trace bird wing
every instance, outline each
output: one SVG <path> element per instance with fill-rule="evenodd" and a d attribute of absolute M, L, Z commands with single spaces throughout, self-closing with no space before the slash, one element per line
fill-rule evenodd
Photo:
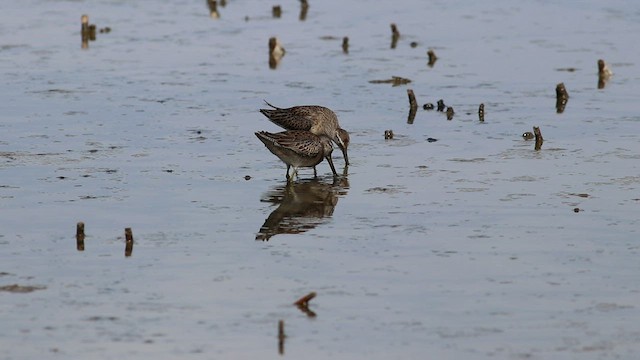
<path fill-rule="evenodd" d="M 302 130 L 309 131 L 315 123 L 309 107 L 299 107 L 299 106 L 288 108 L 279 108 L 272 105 L 265 101 L 265 102 L 274 109 L 260 109 L 260 112 L 267 117 L 270 121 L 283 128 L 289 130 Z"/>
<path fill-rule="evenodd" d="M 271 133 L 262 131 L 255 134 L 263 141 L 267 140 L 279 147 L 293 151 L 304 156 L 314 157 L 323 152 L 323 147 L 317 136 L 311 133 L 306 131 L 291 130 L 278 133 Z"/>

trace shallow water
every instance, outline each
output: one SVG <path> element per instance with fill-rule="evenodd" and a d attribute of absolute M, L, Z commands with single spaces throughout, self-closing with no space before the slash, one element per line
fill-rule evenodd
<path fill-rule="evenodd" d="M 277 322 L 285 320 L 285 358 L 490 358 L 589 359 L 632 358 L 640 349 L 638 251 L 640 165 L 637 49 L 631 45 L 640 29 L 640 6 L 628 1 L 554 4 L 543 1 L 517 3 L 419 2 L 370 3 L 311 2 L 305 21 L 299 21 L 299 3 L 283 4 L 282 18 L 271 18 L 271 3 L 228 1 L 217 20 L 210 18 L 206 2 L 92 2 L 32 0 L 4 6 L 0 16 L 0 96 L 4 99 L 0 122 L 0 352 L 7 359 L 43 358 L 278 358 Z M 265 99 L 276 105 L 319 104 L 334 109 L 351 136 L 350 167 L 334 182 L 326 162 L 318 165 L 319 179 L 304 169 L 294 187 L 285 187 L 285 166 L 252 135 L 257 130 L 278 131 L 258 111 Z M 414 90 L 420 105 L 441 99 L 456 110 L 452 121 L 439 112 L 419 109 L 411 125 L 406 89 Z M 100 27 L 113 28 L 82 49 L 79 19 L 84 12 Z M 276 70 L 268 69 L 267 41 L 277 35 L 287 51 Z M 563 114 L 555 111 L 555 86 L 564 81 L 570 96 Z M 596 60 L 605 58 L 615 75 L 599 90 Z M 540 152 L 520 135 L 538 125 L 545 139 Z M 313 319 L 291 304 L 312 290 L 318 294 L 310 303 Z M 85 251 L 77 252 L 74 236 L 76 221 L 86 222 Z M 124 257 L 124 227 L 132 227 L 135 241 L 132 257 Z M 408 85 L 371 84 L 393 75 L 412 79 Z M 401 36 L 395 49 L 391 49 L 390 23 L 397 23 Z M 426 52 L 431 47 L 439 59 L 428 68 Z M 477 121 L 478 104 L 485 103 L 485 123 Z M 342 53 L 341 37 L 350 36 L 349 54 Z M 339 151 L 334 151 L 336 167 L 344 164 Z M 387 129 L 394 130 L 394 140 L 383 139 Z"/>

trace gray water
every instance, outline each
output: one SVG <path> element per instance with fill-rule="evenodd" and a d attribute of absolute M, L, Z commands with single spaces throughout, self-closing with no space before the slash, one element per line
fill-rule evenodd
<path fill-rule="evenodd" d="M 298 1 L 282 3 L 282 18 L 272 18 L 270 2 L 229 0 L 213 20 L 205 2 L 30 1 L 3 4 L 0 14 L 0 98 L 0 359 L 165 359 L 342 358 L 391 359 L 632 359 L 640 352 L 639 297 L 640 111 L 637 36 L 640 31 L 640 5 L 630 1 L 597 2 L 420 2 L 312 1 L 303 21 Z M 253 132 L 279 130 L 258 112 L 265 100 L 281 107 L 315 103 L 332 108 L 351 135 L 348 170 L 338 150 L 333 155 L 341 176 L 334 180 L 326 163 L 318 165 L 318 179 L 306 168 L 292 187 L 285 186 L 285 165 L 263 147 Z M 441 99 L 456 112 L 450 122 L 442 112 L 419 110 L 410 124 L 407 88 L 415 92 L 419 105 Z M 80 15 L 112 32 L 99 34 L 82 49 Z M 267 42 L 276 35 L 287 51 L 276 69 L 269 69 Z M 562 81 L 571 95 L 562 114 L 555 110 L 555 86 Z M 599 90 L 596 61 L 605 58 L 615 75 Z M 545 140 L 540 151 L 520 135 L 538 125 Z M 309 304 L 312 318 L 291 304 L 310 291 L 318 294 Z M 76 251 L 75 227 L 78 220 L 86 223 L 85 251 Z M 125 257 L 124 230 L 131 226 L 135 243 L 131 257 Z M 284 354 L 278 354 L 278 320 L 285 322 Z M 394 76 L 411 79 L 407 85 L 372 84 Z M 391 23 L 396 23 L 401 34 L 395 49 L 391 49 Z M 432 68 L 427 66 L 427 49 L 433 49 L 439 58 Z M 485 122 L 478 122 L 478 104 L 485 103 Z M 351 40 L 348 55 L 340 47 L 345 35 Z M 384 140 L 384 130 L 394 130 L 394 139 Z"/>

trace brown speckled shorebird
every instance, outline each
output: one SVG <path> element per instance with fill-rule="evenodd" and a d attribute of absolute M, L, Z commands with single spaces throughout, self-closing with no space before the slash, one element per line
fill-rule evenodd
<path fill-rule="evenodd" d="M 348 132 L 340 127 L 338 121 L 336 114 L 331 110 L 325 107 L 313 105 L 300 106 L 296 106 L 289 108 L 278 108 L 265 101 L 265 103 L 274 109 L 260 109 L 260 112 L 266 116 L 271 121 L 281 127 L 288 130 L 301 130 L 308 131 L 316 135 L 322 135 L 326 136 L 335 142 L 341 150 L 345 161 L 345 165 L 349 165 L 347 150 L 350 140 Z"/>
<path fill-rule="evenodd" d="M 315 135 L 308 131 L 296 130 L 290 130 L 278 133 L 271 133 L 263 131 L 254 133 L 265 145 L 271 152 L 287 164 L 287 170 L 286 177 L 288 181 L 292 181 L 297 173 L 297 169 L 301 167 L 313 167 L 316 176 L 315 166 L 326 158 L 330 166 L 334 176 L 337 176 L 332 160 L 331 155 L 333 148 L 331 141 L 328 137 Z M 293 173 L 290 177 L 289 170 L 293 167 Z"/>

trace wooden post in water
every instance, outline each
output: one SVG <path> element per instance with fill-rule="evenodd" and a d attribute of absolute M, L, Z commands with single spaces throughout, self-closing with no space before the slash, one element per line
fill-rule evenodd
<path fill-rule="evenodd" d="M 389 26 L 391 26 L 392 36 L 391 49 L 395 49 L 396 48 L 397 42 L 400 36 L 400 34 L 395 23 L 393 23 Z"/>
<path fill-rule="evenodd" d="M 345 36 L 343 39 L 342 45 L 343 53 L 348 54 L 349 52 L 349 38 Z"/>
<path fill-rule="evenodd" d="M 484 122 L 484 103 L 481 103 L 479 106 L 478 114 L 479 116 L 479 120 L 480 122 Z"/>
<path fill-rule="evenodd" d="M 280 18 L 281 16 L 281 6 L 279 5 L 274 5 L 272 8 L 272 16 L 275 18 Z"/>
<path fill-rule="evenodd" d="M 569 96 L 565 86 L 564 83 L 559 83 L 556 87 L 556 106 L 557 112 L 558 114 L 563 113 L 564 110 L 569 98 Z"/>
<path fill-rule="evenodd" d="M 543 142 L 543 138 L 540 131 L 539 127 L 535 126 L 533 127 L 533 131 L 535 138 L 535 145 L 534 149 L 537 151 L 540 150 Z"/>
<path fill-rule="evenodd" d="M 280 355 L 284 355 L 284 344 L 286 336 L 285 332 L 284 331 L 284 320 L 279 320 L 278 325 L 278 351 Z"/>
<path fill-rule="evenodd" d="M 215 0 L 207 0 L 208 8 L 209 6 L 210 17 L 213 19 L 219 19 L 220 17 L 220 15 L 217 8 L 217 1 Z"/>
<path fill-rule="evenodd" d="M 128 257 L 132 255 L 133 245 L 134 242 L 132 234 L 132 230 L 129 226 L 128 228 L 125 228 L 125 257 Z"/>
<path fill-rule="evenodd" d="M 445 111 L 446 106 L 445 105 L 443 99 L 441 99 L 437 101 L 437 111 L 441 112 Z"/>
<path fill-rule="evenodd" d="M 80 251 L 84 251 L 85 248 L 84 243 L 85 235 L 85 231 L 84 233 L 85 226 L 84 222 L 79 222 L 78 221 L 76 230 L 77 250 Z"/>
<path fill-rule="evenodd" d="M 301 4 L 300 14 L 299 16 L 299 20 L 302 21 L 306 20 L 307 13 L 309 8 L 309 5 L 307 0 L 300 0 Z"/>
<path fill-rule="evenodd" d="M 418 106 L 414 93 L 412 89 L 407 89 L 408 98 L 409 98 L 410 107 L 410 111 L 408 117 L 408 121 L 406 121 L 410 124 L 412 124 L 415 118 Z"/>

